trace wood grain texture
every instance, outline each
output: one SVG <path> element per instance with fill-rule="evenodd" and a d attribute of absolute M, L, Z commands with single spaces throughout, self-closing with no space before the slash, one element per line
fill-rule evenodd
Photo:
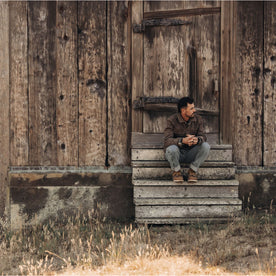
<path fill-rule="evenodd" d="M 0 61 L 0 79 L 1 83 L 0 90 L 0 108 L 1 112 L 0 123 L 0 146 L 1 150 L 0 167 L 0 217 L 4 214 L 6 197 L 6 190 L 8 183 L 8 179 L 9 153 L 9 52 L 9 12 L 9 2 L 0 2 Z"/>
<path fill-rule="evenodd" d="M 57 5 L 56 43 L 57 47 L 56 65 L 57 81 L 56 105 L 57 135 L 57 161 L 59 166 L 78 166 L 78 83 L 77 60 L 77 2 L 67 2 L 59 1 Z"/>
<path fill-rule="evenodd" d="M 165 156 L 164 151 L 163 149 L 133 149 L 132 152 L 132 159 L 133 161 L 138 160 L 136 161 L 149 160 L 153 160 L 151 161 L 158 160 L 165 160 Z M 230 149 L 224 149 L 222 148 L 221 150 L 217 149 L 211 149 L 211 150 L 206 160 L 207 161 L 232 161 L 232 150 Z"/>
<path fill-rule="evenodd" d="M 232 88 L 233 84 L 231 79 L 232 73 L 231 68 L 231 62 L 234 62 L 231 55 L 233 42 L 232 38 L 233 28 L 233 3 L 228 1 L 223 1 L 221 4 L 221 64 L 220 68 L 221 72 L 220 77 L 220 93 L 221 97 L 220 104 L 220 110 L 221 114 L 220 119 L 220 138 L 221 142 L 226 143 L 232 143 L 232 113 L 233 115 Z"/>
<path fill-rule="evenodd" d="M 275 137 L 276 129 L 276 49 L 275 45 L 276 39 L 276 2 L 265 2 L 264 5 L 265 9 L 264 12 L 265 16 L 264 21 L 264 127 L 263 137 L 264 149 L 263 156 L 264 166 L 276 166 L 276 135 Z"/>
<path fill-rule="evenodd" d="M 219 92 L 220 70 L 220 7 L 216 15 L 192 16 L 188 18 L 191 24 L 184 26 L 177 26 L 146 28 L 144 39 L 144 95 L 150 97 L 167 96 L 179 98 L 185 96 L 190 96 L 194 98 L 197 107 L 219 112 Z M 143 132 L 148 133 L 159 133 L 163 132 L 166 125 L 167 118 L 171 113 L 149 111 L 143 113 Z M 168 10 L 172 7 L 177 11 L 175 5 L 179 8 L 186 8 L 187 2 L 151 2 L 144 5 L 147 10 Z M 215 118 L 206 118 L 204 123 L 207 132 L 211 132 L 219 134 L 219 117 Z M 204 10 L 205 3 L 191 3 Z M 219 3 L 212 3 L 213 6 Z M 184 16 L 180 19 L 187 19 Z"/>
<path fill-rule="evenodd" d="M 108 163 L 112 166 L 117 166 L 128 165 L 130 162 L 130 145 L 131 123 L 131 114 L 130 110 L 131 96 L 130 75 L 129 58 L 130 58 L 128 50 L 130 41 L 129 37 L 130 35 L 128 25 L 130 18 L 130 4 L 126 1 L 114 1 L 108 2 L 108 11 L 107 15 L 108 21 L 107 39 L 108 46 L 107 50 L 108 56 L 108 62 L 109 66 L 108 71 Z"/>
<path fill-rule="evenodd" d="M 241 206 L 232 205 L 226 206 L 228 205 L 214 206 L 201 206 L 153 206 L 155 207 L 147 206 L 135 206 L 135 216 L 138 218 L 171 218 L 175 217 L 176 218 L 187 218 L 191 217 L 193 218 L 220 217 L 224 217 L 233 213 L 241 210 Z"/>
<path fill-rule="evenodd" d="M 27 58 L 28 36 L 27 28 L 28 30 L 27 17 L 27 2 L 21 2 L 12 2 L 9 4 L 10 46 L 10 122 L 10 161 L 12 166 L 22 165 L 20 166 L 28 165 L 29 138 L 28 135 L 28 69 Z"/>
<path fill-rule="evenodd" d="M 136 100 L 139 96 L 143 96 L 143 85 L 144 61 L 143 38 L 143 34 L 132 33 L 132 51 L 131 55 L 132 59 L 132 101 Z M 131 3 L 132 7 L 132 24 L 141 24 L 143 17 L 143 1 L 135 1 Z M 143 115 L 142 111 L 132 109 L 132 132 L 141 132 L 143 128 Z"/>
<path fill-rule="evenodd" d="M 233 145 L 234 155 L 234 160 L 237 165 L 262 165 L 262 124 L 263 102 L 263 79 L 262 75 L 263 57 L 263 2 L 236 2 L 237 8 L 235 63 L 237 69 L 235 72 L 235 84 L 234 88 L 235 100 L 235 136 Z"/>
<path fill-rule="evenodd" d="M 29 165 L 57 165 L 56 143 L 57 139 L 56 130 L 56 54 L 55 34 L 56 14 L 56 2 L 28 2 L 28 17 L 29 39 L 29 51 L 28 55 L 29 71 Z"/>
<path fill-rule="evenodd" d="M 106 92 L 107 88 L 106 77 L 106 50 L 107 46 L 106 37 L 106 2 L 81 2 L 78 2 L 78 55 L 79 77 L 79 166 L 105 165 L 106 161 L 106 143 L 107 111 Z"/>
<path fill-rule="evenodd" d="M 194 198 L 237 198 L 238 196 L 238 186 L 233 186 L 225 184 L 223 185 L 216 185 L 212 186 L 205 183 L 202 185 L 177 185 L 170 180 L 170 185 L 164 186 L 159 185 L 137 186 L 134 187 L 134 199 L 145 198 L 173 198 L 171 199 L 187 198 L 185 199 Z"/>

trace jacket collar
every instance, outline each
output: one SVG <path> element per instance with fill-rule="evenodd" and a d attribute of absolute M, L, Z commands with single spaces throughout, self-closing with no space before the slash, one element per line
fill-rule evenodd
<path fill-rule="evenodd" d="M 181 113 L 178 113 L 177 116 L 179 122 L 181 123 L 190 124 L 191 121 L 195 119 L 195 117 L 193 118 L 191 118 L 187 121 L 185 121 L 181 115 Z"/>

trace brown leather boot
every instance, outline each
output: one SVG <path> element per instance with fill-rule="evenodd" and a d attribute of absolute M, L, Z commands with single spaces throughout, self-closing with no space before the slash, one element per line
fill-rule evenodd
<path fill-rule="evenodd" d="M 188 183 L 196 183 L 197 181 L 197 179 L 196 172 L 191 169 L 189 169 L 188 172 Z"/>
<path fill-rule="evenodd" d="M 184 182 L 183 175 L 182 177 L 181 171 L 174 171 L 173 174 L 173 180 L 175 183 L 179 183 Z"/>

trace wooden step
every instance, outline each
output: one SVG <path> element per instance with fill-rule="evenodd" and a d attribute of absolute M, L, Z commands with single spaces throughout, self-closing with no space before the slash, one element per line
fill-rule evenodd
<path fill-rule="evenodd" d="M 201 218 L 214 217 L 218 218 L 222 217 L 226 217 L 238 211 L 241 211 L 241 204 L 236 205 L 197 205 L 185 206 L 187 205 L 181 206 L 180 205 L 174 206 L 168 206 L 164 205 L 160 206 L 135 206 L 135 214 L 136 218 L 195 218 Z"/>
<path fill-rule="evenodd" d="M 165 156 L 164 151 L 162 148 L 157 148 L 155 149 L 132 149 L 132 161 L 150 161 L 148 160 L 157 161 L 161 161 L 165 160 Z M 211 148 L 207 161 L 227 161 L 231 162 L 232 160 L 232 146 L 228 145 L 213 145 L 215 146 L 211 146 Z"/>
<path fill-rule="evenodd" d="M 134 198 L 134 202 L 136 206 L 156 206 L 154 205 L 161 206 L 197 206 L 202 205 L 211 206 L 220 205 L 218 206 L 225 205 L 239 205 L 240 207 L 241 201 L 237 198 L 207 198 L 203 197 L 205 198 Z"/>
<path fill-rule="evenodd" d="M 176 184 L 172 181 L 158 180 L 150 180 L 133 180 L 134 190 L 134 201 L 143 198 L 170 198 L 178 199 L 185 198 L 227 198 L 238 199 L 238 194 L 239 182 L 236 180 L 222 180 L 200 181 L 196 183 L 192 184 L 185 182 L 182 184 Z"/>
<path fill-rule="evenodd" d="M 172 179 L 172 172 L 170 168 L 166 167 L 138 167 L 134 166 L 132 170 L 132 178 L 135 179 L 164 179 L 168 180 Z M 235 168 L 233 167 L 201 167 L 198 172 L 197 175 L 198 179 L 203 180 L 221 180 L 226 179 L 226 180 L 235 178 Z M 188 168 L 184 169 L 182 169 L 182 171 L 186 176 Z"/>

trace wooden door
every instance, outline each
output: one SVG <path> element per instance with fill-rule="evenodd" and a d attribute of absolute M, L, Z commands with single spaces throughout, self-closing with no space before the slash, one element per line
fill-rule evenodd
<path fill-rule="evenodd" d="M 182 1 L 154 2 L 146 1 L 133 3 L 132 9 L 133 19 L 133 49 L 132 53 L 133 95 L 133 131 L 147 133 L 162 133 L 166 125 L 166 120 L 170 114 L 176 112 L 176 103 L 179 98 L 186 96 L 193 96 L 199 114 L 203 116 L 206 131 L 214 136 L 218 142 L 219 132 L 219 92 L 220 70 L 220 11 L 219 2 L 188 2 Z"/>

